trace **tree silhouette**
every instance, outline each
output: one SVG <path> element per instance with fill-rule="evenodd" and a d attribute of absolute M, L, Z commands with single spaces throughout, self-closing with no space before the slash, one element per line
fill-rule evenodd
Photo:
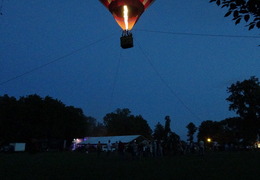
<path fill-rule="evenodd" d="M 188 139 L 186 140 L 190 142 L 191 145 L 193 143 L 194 135 L 197 130 L 197 127 L 193 124 L 195 123 L 190 122 L 186 127 L 188 130 L 188 135 L 187 133 Z"/>
<path fill-rule="evenodd" d="M 222 7 L 222 8 L 226 7 L 228 8 L 228 12 L 225 15 L 225 17 L 227 17 L 231 15 L 233 15 L 233 19 L 235 22 L 235 24 L 239 24 L 243 19 L 246 22 L 249 29 L 250 30 L 254 28 L 260 28 L 260 1 L 258 0 L 210 0 L 210 2 L 215 2 L 217 5 Z"/>
<path fill-rule="evenodd" d="M 213 121 L 203 121 L 199 127 L 198 138 L 200 140 L 205 140 L 209 137 L 221 144 L 251 145 L 254 144 L 260 134 L 260 83 L 258 79 L 254 75 L 248 79 L 241 82 L 239 81 L 230 85 L 227 89 L 227 92 L 231 94 L 225 99 L 230 102 L 229 106 L 229 110 L 234 111 L 240 116 L 238 117 L 227 118 L 219 122 Z"/>
<path fill-rule="evenodd" d="M 165 130 L 162 124 L 158 122 L 156 126 L 155 127 L 153 135 L 153 138 L 157 140 L 163 140 L 164 139 L 165 131 Z"/>
<path fill-rule="evenodd" d="M 94 118 L 90 116 L 88 116 L 87 118 L 86 116 L 87 125 L 88 123 L 87 128 L 87 132 L 86 136 L 93 136 L 91 137 L 98 136 L 105 136 L 107 134 L 106 127 L 102 124 L 104 123 L 96 122 L 98 121 Z"/>
<path fill-rule="evenodd" d="M 47 96 L 43 98 L 35 94 L 24 97 L 21 97 L 18 101 L 15 97 L 10 97 L 7 95 L 0 97 L 0 135 L 1 141 L 11 142 L 22 141 L 26 142 L 32 139 L 43 139 L 47 140 L 54 139 L 58 139 L 71 141 L 74 137 L 81 137 L 85 136 L 88 124 L 85 116 L 80 108 L 76 108 L 72 106 L 66 106 L 60 101 Z"/>
<path fill-rule="evenodd" d="M 260 134 L 260 84 L 259 79 L 253 76 L 250 79 L 242 81 L 243 82 L 238 81 L 230 86 L 229 88 L 228 86 L 227 92 L 232 94 L 226 99 L 226 100 L 230 102 L 229 109 L 230 110 L 234 111 L 239 115 L 242 120 L 242 121 L 244 140 L 245 141 L 249 143 L 253 143 L 256 139 L 258 137 L 256 136 Z"/>
<path fill-rule="evenodd" d="M 214 141 L 220 142 L 220 138 L 222 135 L 222 128 L 219 122 L 210 120 L 205 120 L 207 121 L 203 121 L 199 127 L 198 132 L 198 138 L 199 142 L 201 140 L 205 141 L 208 139 L 206 138 L 210 138 Z"/>
<path fill-rule="evenodd" d="M 165 131 L 165 135 L 164 135 L 166 139 L 168 137 L 170 132 L 171 132 L 170 123 L 171 123 L 170 116 L 166 116 L 165 119 L 165 125 L 164 129 Z"/>
<path fill-rule="evenodd" d="M 243 137 L 243 128 L 242 119 L 239 117 L 234 117 L 232 118 L 228 118 L 219 122 L 221 126 L 222 130 L 222 132 L 220 136 L 219 143 L 226 144 L 230 144 L 239 145 L 240 143 L 240 141 Z"/>
<path fill-rule="evenodd" d="M 163 129 L 163 126 L 162 128 L 160 123 L 157 124 L 155 134 L 157 136 L 162 136 L 162 141 L 163 141 L 162 145 L 166 154 L 170 154 L 179 152 L 181 148 L 180 145 L 180 137 L 176 133 L 171 131 L 170 125 L 171 121 L 170 116 L 165 116 L 165 125 Z M 164 130 L 164 132 L 161 131 Z"/>
<path fill-rule="evenodd" d="M 103 118 L 104 122 L 105 127 L 106 125 L 107 131 L 107 135 L 142 135 L 146 137 L 147 138 L 151 138 L 151 135 L 152 131 L 147 122 L 141 115 L 136 116 L 132 115 L 130 110 L 126 108 L 122 109 L 118 109 L 114 112 L 106 114 L 107 115 Z"/>

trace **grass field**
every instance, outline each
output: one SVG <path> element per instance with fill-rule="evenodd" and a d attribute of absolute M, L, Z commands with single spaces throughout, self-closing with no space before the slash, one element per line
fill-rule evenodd
<path fill-rule="evenodd" d="M 211 180 L 217 179 L 220 180 L 231 179 L 242 180 L 259 179 L 260 173 L 260 152 L 215 152 L 207 153 L 202 157 L 194 154 L 173 156 L 168 157 L 139 159 L 132 160 L 129 156 L 124 159 L 114 155 L 108 157 L 104 154 L 98 158 L 96 154 L 89 154 L 70 152 L 50 152 L 46 153 L 40 153 L 34 154 L 24 153 L 0 154 L 0 180 L 19 179 L 19 180 L 28 179 L 86 179 L 91 180 L 100 179 L 113 180 L 117 179 L 126 180 L 133 180 L 140 179 L 144 180 L 148 179 L 153 180 L 195 180 L 200 180 L 204 179 Z"/>

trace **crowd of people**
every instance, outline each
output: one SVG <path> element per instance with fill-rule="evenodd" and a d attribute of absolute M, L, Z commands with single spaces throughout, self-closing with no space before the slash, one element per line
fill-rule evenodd
<path fill-rule="evenodd" d="M 139 142 L 135 140 L 128 143 L 124 143 L 120 141 L 112 144 L 110 140 L 106 143 L 101 143 L 100 141 L 96 144 L 88 144 L 82 147 L 82 146 L 78 149 L 82 152 L 90 153 L 92 152 L 97 153 L 98 156 L 102 155 L 103 156 L 117 155 L 122 157 L 129 156 L 133 158 L 152 157 L 161 157 L 167 155 L 175 155 L 196 154 L 202 156 L 205 154 L 205 151 L 230 151 L 245 150 L 242 148 L 240 148 L 232 144 L 228 144 L 220 145 L 216 142 L 205 142 L 201 140 L 199 142 L 187 143 L 181 141 L 177 143 L 168 143 L 161 141 L 157 140 L 145 141 Z"/>
<path fill-rule="evenodd" d="M 180 143 L 173 147 L 170 147 L 166 145 L 161 141 L 148 141 L 138 142 L 135 140 L 129 143 L 124 143 L 120 141 L 112 144 L 110 140 L 105 144 L 100 142 L 100 141 L 96 144 L 94 145 L 88 144 L 82 148 L 84 152 L 88 153 L 93 152 L 97 153 L 98 157 L 102 155 L 106 154 L 106 156 L 114 155 L 116 154 L 123 157 L 126 156 L 131 156 L 132 158 L 153 157 L 161 157 L 167 154 L 185 154 L 191 152 L 197 152 L 201 155 L 205 154 L 204 153 L 204 142 L 200 142 L 198 148 L 194 150 L 188 149 L 192 147 L 189 147 L 185 144 Z"/>

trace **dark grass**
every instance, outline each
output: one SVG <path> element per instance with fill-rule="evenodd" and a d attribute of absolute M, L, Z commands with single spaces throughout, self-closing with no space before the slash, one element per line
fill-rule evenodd
<path fill-rule="evenodd" d="M 203 179 L 212 180 L 220 180 L 231 179 L 242 180 L 259 179 L 260 173 L 260 152 L 214 152 L 206 153 L 203 157 L 192 154 L 183 156 L 183 155 L 158 158 L 151 158 L 133 159 L 129 156 L 127 156 L 123 159 L 114 155 L 108 157 L 104 154 L 98 158 L 96 154 L 90 154 L 67 152 L 50 152 L 46 153 L 40 153 L 34 154 L 24 153 L 0 154 L 0 180 L 13 179 L 85 179 L 92 180 L 97 179 L 116 180 L 114 179 L 131 180 L 141 179 L 144 180 L 148 179 L 153 180 L 172 180 L 176 179 L 185 180 Z"/>

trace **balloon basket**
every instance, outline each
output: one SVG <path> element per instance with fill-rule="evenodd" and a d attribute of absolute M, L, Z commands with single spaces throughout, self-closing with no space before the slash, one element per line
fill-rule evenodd
<path fill-rule="evenodd" d="M 131 48 L 133 47 L 133 37 L 131 32 L 127 31 L 123 31 L 122 35 L 120 39 L 121 43 L 121 47 L 124 49 Z"/>

